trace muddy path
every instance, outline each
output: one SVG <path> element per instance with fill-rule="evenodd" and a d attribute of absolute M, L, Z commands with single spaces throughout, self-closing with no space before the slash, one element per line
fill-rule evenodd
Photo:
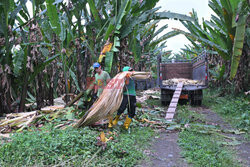
<path fill-rule="evenodd" d="M 152 144 L 151 150 L 146 152 L 146 153 L 150 158 L 151 159 L 147 162 L 145 162 L 141 165 L 139 166 L 148 167 L 188 167 L 188 165 L 184 158 L 180 156 L 180 149 L 177 142 L 178 138 L 178 132 L 173 132 L 169 133 L 165 132 L 167 131 L 163 132 L 164 131 L 160 132 L 159 137 L 155 138 Z"/>
<path fill-rule="evenodd" d="M 168 132 L 165 130 L 160 132 L 159 131 L 159 136 L 154 137 L 150 150 L 145 150 L 145 154 L 149 155 L 149 161 L 143 163 L 137 166 L 154 167 L 187 167 L 192 165 L 186 162 L 184 157 L 181 156 L 181 150 L 177 143 L 178 139 L 178 131 Z M 243 167 L 247 167 L 250 166 L 250 142 L 244 140 L 244 135 L 228 134 L 223 134 L 231 137 L 235 137 L 241 144 L 232 147 L 237 154 L 238 160 Z M 206 124 L 219 126 L 223 130 L 233 130 L 232 126 L 224 121 L 220 116 L 206 107 L 202 106 L 203 107 L 190 107 L 190 109 L 205 116 Z"/>

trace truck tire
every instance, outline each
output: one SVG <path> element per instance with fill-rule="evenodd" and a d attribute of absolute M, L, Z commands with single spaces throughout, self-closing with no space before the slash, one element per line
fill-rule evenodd
<path fill-rule="evenodd" d="M 196 100 L 196 104 L 197 106 L 201 106 L 202 102 L 202 100 Z"/>
<path fill-rule="evenodd" d="M 161 89 L 161 99 L 162 105 L 166 105 L 165 106 L 170 104 L 171 100 L 173 96 L 174 91 L 165 89 Z"/>
<path fill-rule="evenodd" d="M 164 106 L 166 106 L 170 104 L 170 101 L 161 101 L 161 104 Z"/>
<path fill-rule="evenodd" d="M 194 106 L 201 106 L 202 102 L 203 94 L 202 89 L 198 90 L 196 90 L 191 93 L 191 105 Z"/>

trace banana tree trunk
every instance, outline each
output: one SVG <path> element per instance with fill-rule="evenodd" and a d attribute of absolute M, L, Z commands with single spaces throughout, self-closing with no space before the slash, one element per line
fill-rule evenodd
<path fill-rule="evenodd" d="M 39 73 L 36 79 L 36 95 L 37 109 L 39 110 L 44 106 L 44 102 L 43 89 L 42 84 L 43 86 L 42 81 L 43 81 L 42 79 L 42 75 L 43 74 Z"/>
<path fill-rule="evenodd" d="M 52 78 L 50 80 L 49 88 L 48 97 L 49 105 L 54 105 L 54 94 L 53 96 L 54 91 L 53 87 L 54 75 L 53 77 L 54 73 L 54 69 L 52 69 L 56 67 L 52 64 L 48 67 L 48 72 L 50 77 L 48 78 Z"/>
<path fill-rule="evenodd" d="M 25 75 L 23 88 L 22 91 L 20 104 L 19 107 L 20 105 L 18 113 L 19 112 L 24 112 L 25 108 L 25 100 L 27 95 L 28 83 L 28 79 L 27 75 Z"/>
<path fill-rule="evenodd" d="M 87 80 L 88 68 L 89 70 L 90 65 L 91 61 L 90 63 L 90 58 L 88 53 L 88 49 L 86 47 L 85 51 L 86 49 L 85 53 L 84 60 L 83 64 L 84 62 L 83 75 L 83 81 L 84 85 L 81 85 L 85 87 L 83 88 L 86 88 Z"/>
<path fill-rule="evenodd" d="M 83 57 L 80 52 L 82 51 L 79 49 L 77 49 L 77 78 L 78 84 L 81 90 L 83 89 L 84 79 L 84 77 L 83 68 L 84 70 L 83 65 Z M 85 67 L 86 69 L 86 66 Z"/>
<path fill-rule="evenodd" d="M 8 105 L 9 100 L 6 100 L 9 99 L 10 96 L 6 94 L 5 93 L 3 89 L 2 89 L 0 85 L 0 116 L 4 114 L 2 113 L 11 113 L 11 108 L 9 104 Z"/>
<path fill-rule="evenodd" d="M 249 54 L 250 54 L 248 46 L 246 42 L 243 47 L 243 49 L 241 57 L 236 75 L 234 79 L 235 85 L 236 86 L 235 89 L 236 93 L 242 91 L 248 91 L 249 87 L 250 78 L 249 76 L 250 72 L 249 67 L 249 61 L 250 63 Z"/>

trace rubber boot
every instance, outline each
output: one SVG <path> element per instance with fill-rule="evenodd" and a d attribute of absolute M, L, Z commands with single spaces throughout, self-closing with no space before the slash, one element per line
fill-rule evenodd
<path fill-rule="evenodd" d="M 116 116 L 113 122 L 112 123 L 114 126 L 117 125 L 118 121 L 119 121 L 120 115 L 116 115 Z"/>
<path fill-rule="evenodd" d="M 129 127 L 129 126 L 132 121 L 132 119 L 127 116 L 125 121 L 124 123 L 124 127 L 127 131 Z"/>
<path fill-rule="evenodd" d="M 109 120 L 108 128 L 112 128 L 113 126 L 112 120 L 113 122 L 112 116 L 108 118 Z"/>

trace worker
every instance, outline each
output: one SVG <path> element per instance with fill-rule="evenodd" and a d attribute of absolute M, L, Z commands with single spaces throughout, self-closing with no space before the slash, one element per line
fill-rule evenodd
<path fill-rule="evenodd" d="M 127 76 L 125 82 L 125 88 L 123 94 L 123 99 L 119 109 L 118 108 L 117 114 L 113 122 L 112 121 L 112 125 L 117 125 L 119 119 L 121 115 L 127 107 L 128 111 L 128 116 L 127 114 L 126 119 L 124 123 L 124 127 L 126 130 L 128 129 L 131 122 L 132 122 L 132 118 L 135 116 L 136 104 L 136 98 L 135 83 L 133 79 L 131 77 Z M 125 66 L 122 71 L 124 72 L 127 71 L 133 71 L 133 69 L 131 67 L 127 66 Z"/>
<path fill-rule="evenodd" d="M 97 96 L 97 97 L 101 97 L 100 96 L 104 88 L 108 83 L 110 81 L 110 77 L 108 73 L 107 72 L 102 70 L 101 67 L 101 65 L 100 64 L 96 62 L 96 63 L 93 64 L 93 67 L 96 73 L 95 76 L 95 83 L 94 81 L 95 87 L 94 94 L 98 95 Z"/>

